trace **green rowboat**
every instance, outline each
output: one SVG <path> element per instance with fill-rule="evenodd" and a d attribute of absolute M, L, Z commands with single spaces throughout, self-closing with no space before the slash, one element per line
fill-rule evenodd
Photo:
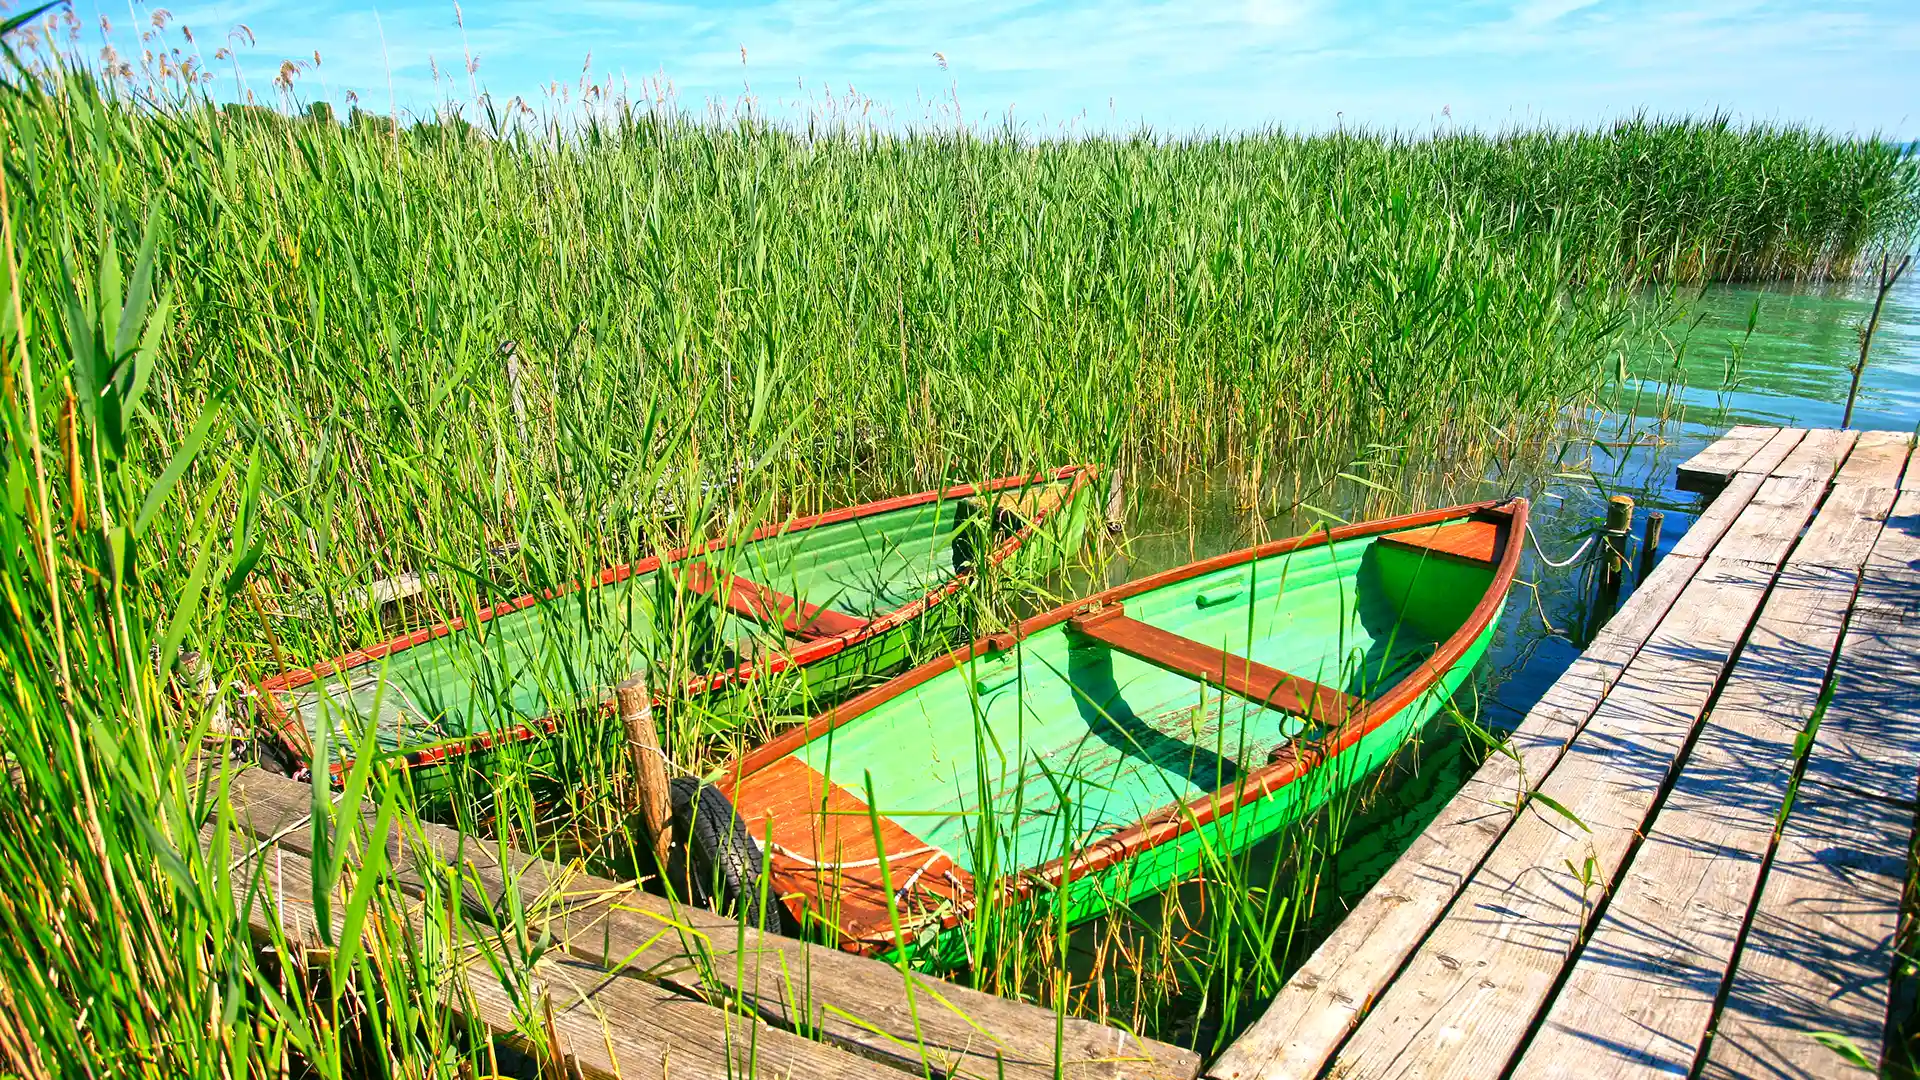
<path fill-rule="evenodd" d="M 958 600 L 981 553 L 1000 567 L 1044 572 L 1079 547 L 1089 510 L 1092 469 L 1079 467 L 931 491 L 768 525 L 737 541 L 722 540 L 606 571 L 586 586 L 525 596 L 303 669 L 275 676 L 258 687 L 270 740 L 296 775 L 311 775 L 324 731 L 336 782 L 370 734 L 382 756 L 406 770 L 421 798 L 443 797 L 459 783 L 483 793 L 501 752 L 525 754 L 532 769 L 550 769 L 565 720 L 607 713 L 613 686 L 636 672 L 659 668 L 663 636 L 701 623 L 704 659 L 685 686 L 697 702 L 753 686 L 771 711 L 806 715 L 930 648 L 944 648 L 966 634 L 966 605 Z M 589 737 L 607 738 L 617 725 L 597 723 Z"/>
<path fill-rule="evenodd" d="M 1011 903 L 1040 891 L 1064 895 L 1070 922 L 1091 917 L 1191 876 L 1205 859 L 1238 852 L 1309 814 L 1383 763 L 1443 707 L 1486 651 L 1518 564 L 1528 505 L 1518 497 L 1325 530 L 1180 567 L 1054 610 L 902 675 L 737 760 L 721 784 L 748 836 L 771 843 L 762 864 L 792 926 L 823 928 L 845 949 L 884 952 L 901 940 L 946 953 L 984 891 Z"/>

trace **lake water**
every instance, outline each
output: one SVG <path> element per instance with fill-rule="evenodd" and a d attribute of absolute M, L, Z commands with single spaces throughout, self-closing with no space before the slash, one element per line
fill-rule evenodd
<path fill-rule="evenodd" d="M 1701 497 L 1675 488 L 1676 467 L 1737 424 L 1840 428 L 1862 327 L 1873 307 L 1872 290 L 1851 285 L 1795 288 L 1721 287 L 1675 298 L 1675 320 L 1629 362 L 1634 381 L 1614 398 L 1591 448 L 1591 472 L 1598 483 L 1566 480 L 1548 484 L 1534 499 L 1535 527 L 1551 558 L 1563 559 L 1604 515 L 1607 495 L 1625 494 L 1635 498 L 1638 524 L 1649 509 L 1666 514 L 1660 552 L 1670 551 L 1703 509 Z M 1910 275 L 1887 297 L 1851 421 L 1853 428 L 1913 431 L 1920 422 L 1920 280 Z M 1494 694 L 1490 722 L 1515 725 L 1579 652 L 1543 628 L 1529 597 L 1516 592 L 1506 614 L 1506 634 L 1481 685 Z M 1573 568 L 1555 571 L 1530 550 L 1521 575 L 1537 583 L 1551 622 L 1570 621 L 1584 610 L 1585 596 Z"/>
<path fill-rule="evenodd" d="M 1700 497 L 1675 488 L 1675 468 L 1737 423 L 1839 428 L 1873 292 L 1860 286 L 1720 287 L 1647 301 L 1672 315 L 1662 330 L 1643 334 L 1624 358 L 1630 376 L 1596 418 L 1595 433 L 1553 462 L 1534 462 L 1442 494 L 1452 503 L 1518 493 L 1532 498 L 1536 544 L 1530 544 L 1516 585 L 1466 711 L 1494 731 L 1510 731 L 1570 664 L 1606 612 L 1596 612 L 1590 564 L 1555 568 L 1542 559 L 1566 560 L 1604 517 L 1608 496 L 1625 493 L 1637 503 L 1636 532 L 1650 509 L 1666 515 L 1659 552 L 1670 551 L 1704 508 Z M 1406 847 L 1476 769 L 1483 752 L 1458 725 L 1440 720 L 1388 770 L 1328 865 L 1307 932 L 1296 935 L 1283 963 L 1295 966 Z M 1139 533 L 1127 560 L 1113 568 L 1109 580 L 1124 579 L 1245 545 L 1254 539 L 1231 495 L 1216 491 L 1146 494 L 1133 509 L 1129 531 Z M 1920 423 L 1920 274 L 1903 281 L 1886 300 L 1851 422 L 1854 428 L 1911 431 Z M 1311 519 L 1265 523 L 1274 536 L 1302 530 Z M 1258 1016 L 1257 1004 L 1234 1019 L 1236 1028 Z M 1279 841 L 1252 855 L 1278 857 Z"/>

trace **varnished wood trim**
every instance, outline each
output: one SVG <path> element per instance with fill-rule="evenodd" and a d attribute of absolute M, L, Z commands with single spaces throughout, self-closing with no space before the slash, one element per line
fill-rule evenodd
<path fill-rule="evenodd" d="M 1484 568 L 1497 566 L 1503 553 L 1504 533 L 1496 523 L 1479 519 L 1468 520 L 1397 533 L 1383 537 L 1379 542 L 1426 556 L 1432 556 Z"/>
<path fill-rule="evenodd" d="M 1331 724 L 1361 712 L 1366 702 L 1344 691 L 1217 649 L 1126 616 L 1123 607 L 1117 604 L 1071 618 L 1067 624 L 1076 632 L 1135 658 L 1237 695 L 1264 706 Z"/>

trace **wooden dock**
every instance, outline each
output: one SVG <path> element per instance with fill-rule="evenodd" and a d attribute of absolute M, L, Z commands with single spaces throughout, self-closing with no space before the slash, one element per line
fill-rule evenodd
<path fill-rule="evenodd" d="M 1327 1077 L 1828 1077 L 1873 1075 L 1849 1060 L 1881 1061 L 1888 1033 L 1891 972 L 1920 779 L 1920 462 L 1906 433 L 1740 427 L 1680 467 L 1680 486 L 1708 496 L 1706 510 L 1509 739 L 1510 754 L 1494 754 L 1287 984 L 1265 1014 L 1206 1073 L 1215 1080 Z"/>
<path fill-rule="evenodd" d="M 508 985 L 488 958 L 515 955 L 525 944 L 468 930 L 468 940 L 441 945 L 454 1011 L 540 1063 L 540 1076 L 683 1078 L 861 1078 L 946 1077 L 1105 1080 L 1191 1080 L 1201 1063 L 1194 1052 L 902 970 L 882 962 L 743 928 L 733 921 L 594 876 L 431 824 L 390 824 L 383 833 L 370 810 L 357 824 L 349 812 L 328 830 L 330 848 L 380 859 L 407 900 L 406 930 L 415 942 L 431 941 L 446 924 L 433 910 L 459 879 L 468 926 L 485 926 L 514 904 L 524 913 L 529 936 L 549 935 L 554 946 L 532 963 L 526 981 Z M 253 768 L 227 777 L 227 800 L 235 809 L 232 832 L 206 825 L 201 841 L 211 850 L 225 843 L 235 907 L 246 912 L 256 940 L 268 944 L 277 924 L 290 950 L 316 948 L 333 939 L 320 930 L 313 869 L 313 787 Z M 335 894 L 325 916 L 338 928 L 348 898 Z M 342 824 L 360 834 L 344 844 Z"/>

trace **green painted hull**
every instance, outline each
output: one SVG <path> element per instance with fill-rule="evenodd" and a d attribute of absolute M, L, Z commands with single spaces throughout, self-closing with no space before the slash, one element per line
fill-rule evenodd
<path fill-rule="evenodd" d="M 1465 682 L 1491 642 L 1511 566 L 1440 557 L 1380 532 L 1311 545 L 1193 573 L 1124 597 L 1126 619 L 1366 702 L 1396 703 L 1363 724 L 1344 726 L 1261 705 L 1076 630 L 1070 615 L 1100 610 L 1100 598 L 1037 619 L 1017 642 L 981 642 L 952 664 L 935 664 L 841 708 L 841 717 L 785 755 L 871 806 L 970 879 L 975 894 L 996 894 L 1028 875 L 1066 877 L 1066 918 L 1077 922 L 1157 892 L 1300 821 L 1353 787 L 1393 756 Z M 1058 872 L 1168 809 L 1222 800 L 1232 809 L 1090 872 Z M 964 930 L 933 896 L 903 896 L 902 925 L 919 928 L 921 947 L 944 953 Z M 1256 797 L 1240 798 L 1251 778 L 1271 777 L 1270 754 L 1337 738 L 1340 748 L 1311 770 Z M 776 883 L 829 904 L 806 873 L 775 858 Z M 749 823 L 763 820 L 751 782 L 734 783 Z M 739 770 L 742 778 L 780 763 L 761 752 Z M 853 941 L 872 942 L 871 930 L 836 921 Z M 784 830 L 788 852 L 809 841 Z M 947 932 L 928 936 L 929 919 L 946 923 Z"/>
<path fill-rule="evenodd" d="M 1434 688 L 1307 778 L 1242 807 L 1223 821 L 1211 822 L 1171 843 L 1155 847 L 1130 862 L 1121 863 L 1071 884 L 1067 899 L 1069 921 L 1076 922 L 1106 913 L 1115 901 L 1129 902 L 1160 892 L 1200 871 L 1208 858 L 1229 858 L 1296 824 L 1348 792 L 1385 764 L 1442 710 L 1447 700 L 1464 684 L 1488 648 L 1497 627 L 1490 625 L 1467 655 Z"/>
<path fill-rule="evenodd" d="M 433 631 L 265 684 L 274 725 L 297 767 L 309 767 L 324 737 L 337 770 L 370 743 L 386 765 L 402 769 L 421 804 L 430 808 L 484 797 L 505 766 L 544 785 L 565 787 L 619 753 L 619 726 L 597 715 L 613 684 L 652 664 L 671 619 L 696 620 L 711 670 L 731 673 L 682 700 L 697 722 L 713 730 L 730 726 L 750 694 L 760 715 L 808 715 L 878 681 L 916 656 L 936 654 L 971 635 L 973 604 L 965 589 L 973 552 L 1003 543 L 995 573 L 1043 574 L 1080 547 L 1092 500 L 1081 470 L 1065 470 L 1050 479 L 1007 490 L 1064 496 L 1034 523 L 1018 520 L 1003 530 L 982 516 L 987 497 L 955 491 L 893 507 L 839 513 L 666 561 L 666 567 L 700 564 L 874 626 L 853 634 L 797 638 L 772 616 L 688 593 L 680 572 L 645 563 L 586 589 L 516 602 L 469 625 Z"/>
<path fill-rule="evenodd" d="M 431 814 L 452 806 L 487 806 L 498 776 L 505 772 L 524 777 L 539 798 L 579 785 L 580 780 L 623 753 L 624 732 L 620 725 L 602 716 L 558 726 L 553 732 L 409 766 L 403 771 L 418 806 Z M 964 601 L 937 605 L 919 618 L 856 643 L 830 657 L 791 670 L 778 680 L 750 689 L 728 686 L 703 694 L 698 706 L 724 718 L 745 706 L 738 699 L 748 693 L 758 694 L 758 710 L 777 715 L 806 715 L 882 681 L 887 673 L 967 638 L 973 628 Z M 723 721 L 714 720 L 706 726 L 719 728 Z"/>

